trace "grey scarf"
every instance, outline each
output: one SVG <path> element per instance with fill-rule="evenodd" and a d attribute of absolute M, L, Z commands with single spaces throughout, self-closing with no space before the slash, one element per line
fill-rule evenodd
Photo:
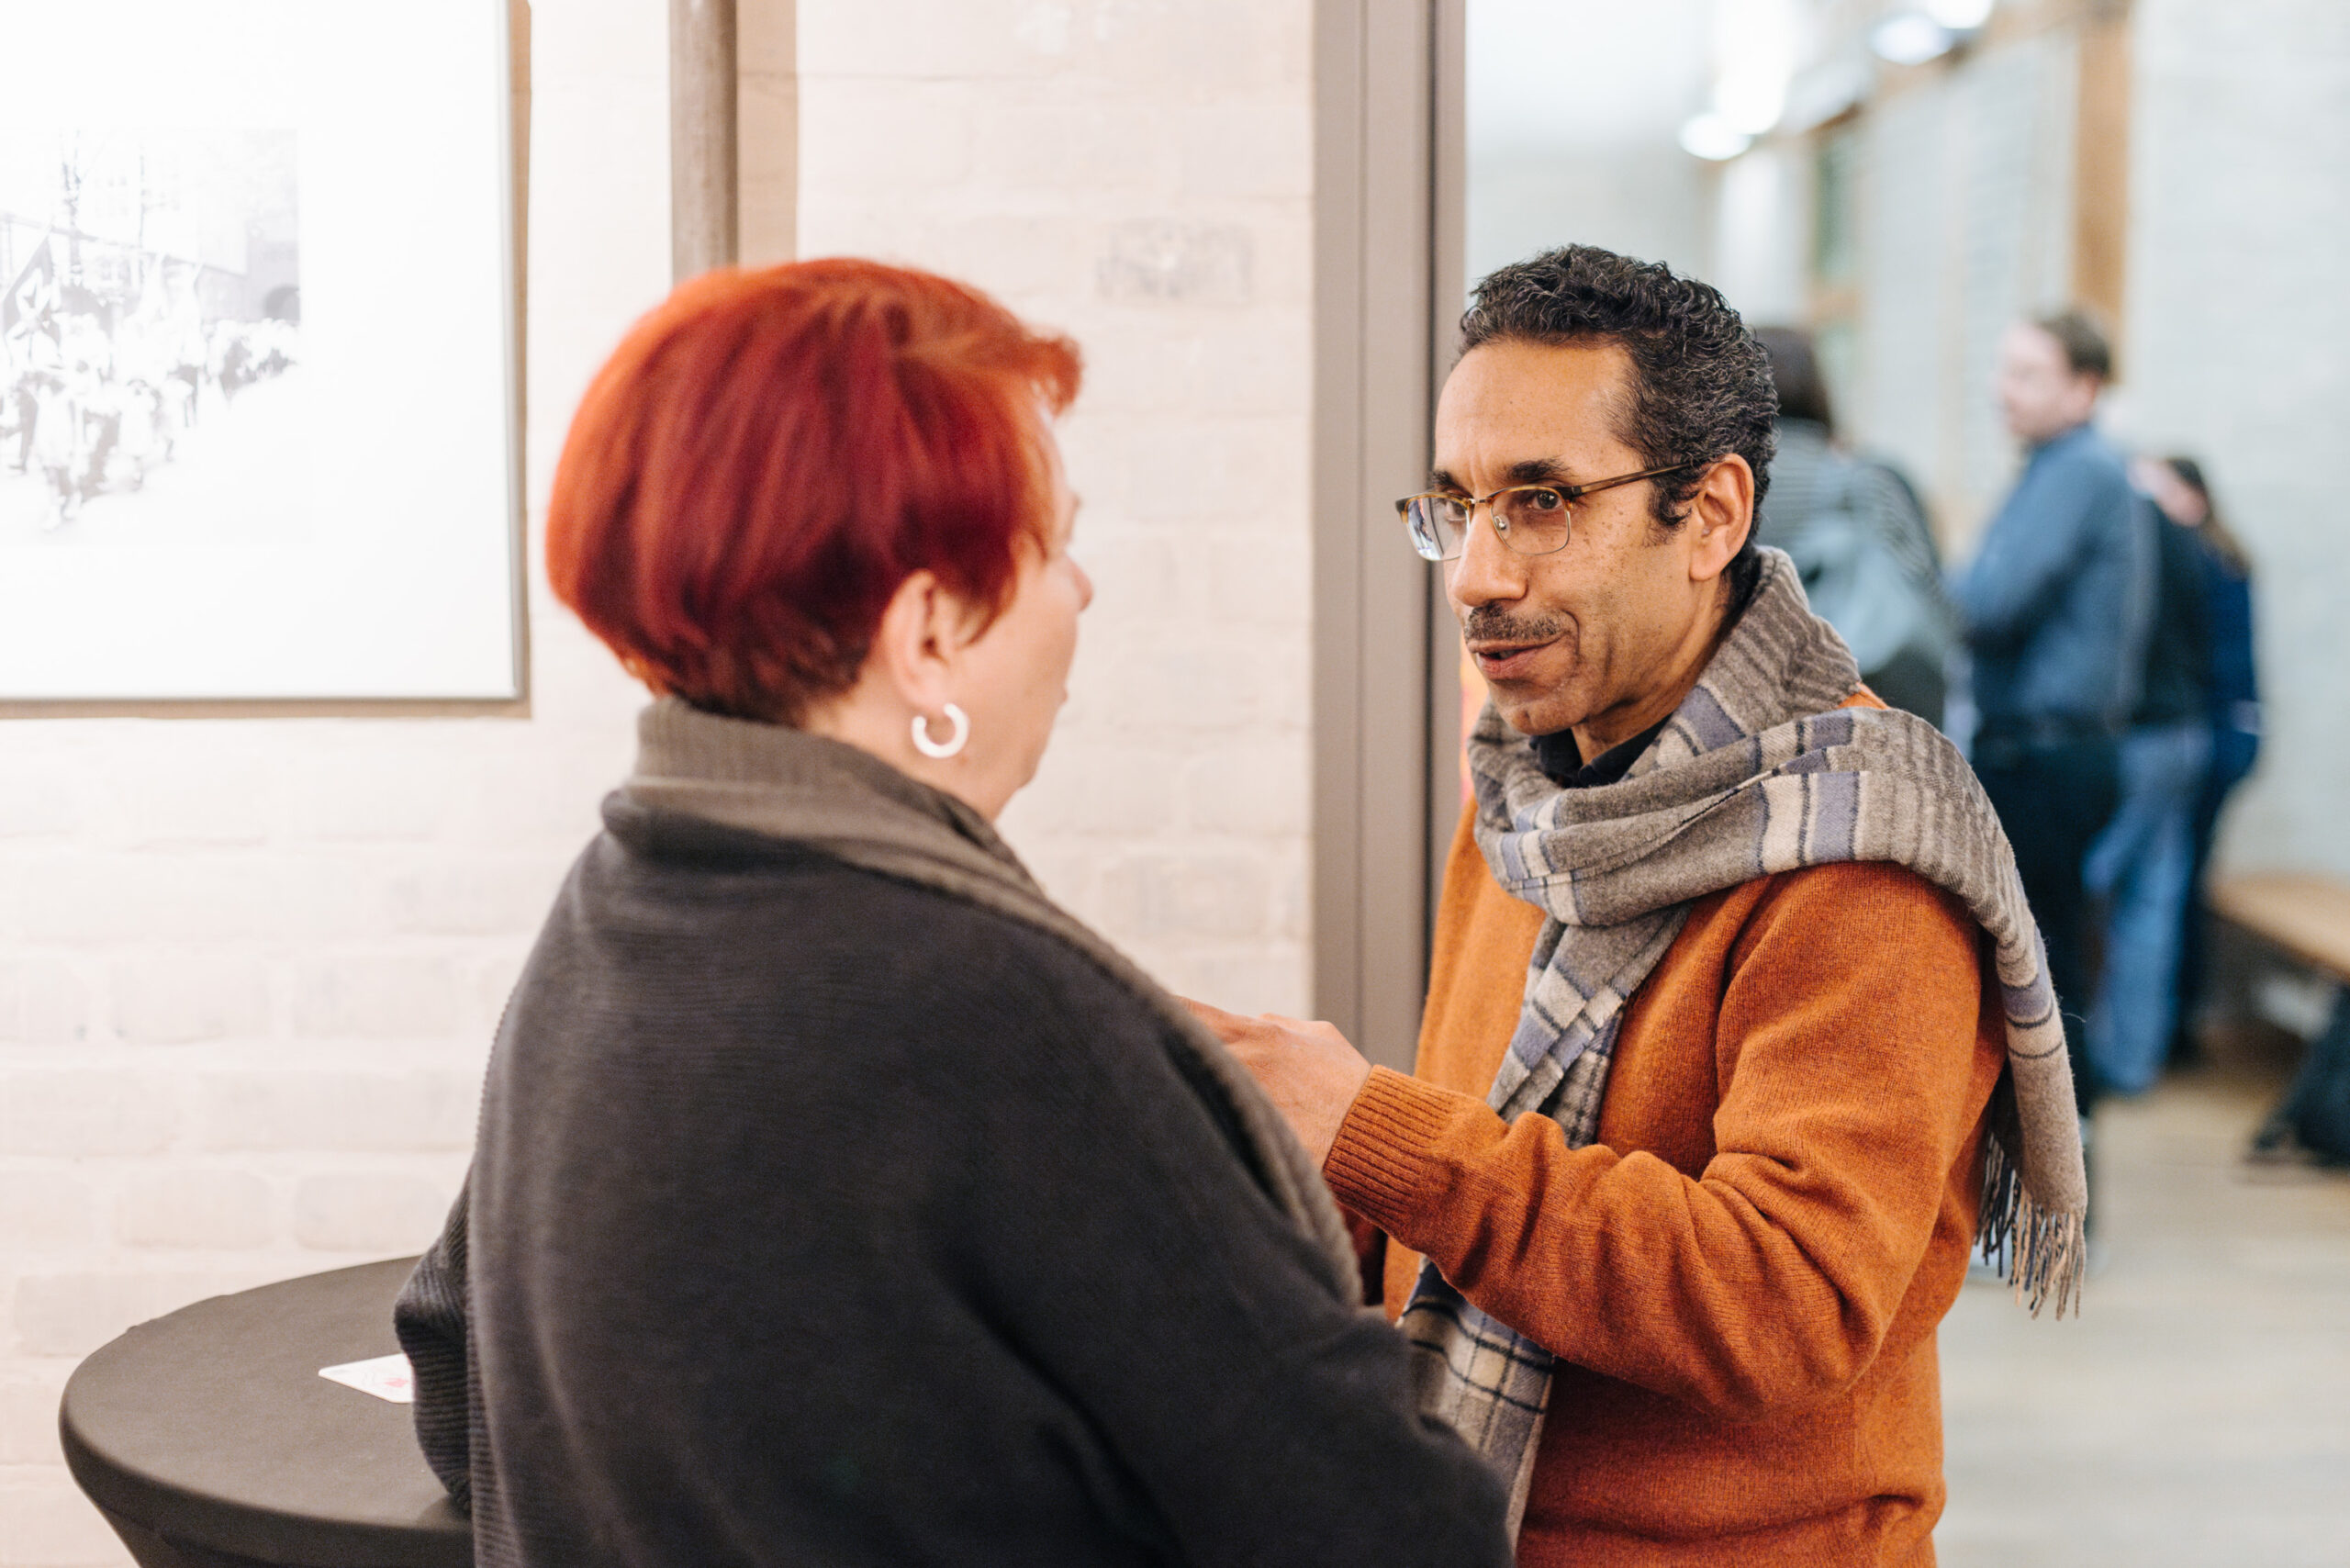
<path fill-rule="evenodd" d="M 810 845 L 846 863 L 944 892 L 1039 929 L 1074 947 L 1166 1025 L 1187 1081 L 1225 1103 L 1243 1137 L 1242 1155 L 1278 1207 L 1313 1240 L 1332 1290 L 1349 1302 L 1360 1296 L 1359 1265 L 1334 1202 L 1305 1152 L 1252 1079 L 1213 1034 L 1115 948 L 1050 901 L 987 821 L 964 802 L 909 777 L 859 748 L 791 729 L 711 715 L 665 699 L 641 714 L 638 766 L 622 790 L 634 802 L 773 838 Z"/>
<path fill-rule="evenodd" d="M 1852 656 L 1830 627 L 1811 614 L 1789 557 L 1768 548 L 1755 596 L 1662 732 L 1619 783 L 1568 791 L 1543 775 L 1529 743 L 1487 706 L 1470 741 L 1477 841 L 1497 882 L 1548 914 L 1535 946 L 1519 1022 L 1487 1099 L 1506 1120 L 1532 1112 L 1558 1119 L 1572 1148 L 1595 1140 L 1617 1030 L 1627 1006 L 1679 933 L 1694 901 L 1770 874 L 1841 861 L 1892 861 L 1956 895 L 1993 940 L 2007 1015 L 2009 1060 L 1993 1103 L 1979 1236 L 1985 1255 L 2007 1266 L 2035 1313 L 2053 1295 L 2061 1316 L 2078 1288 L 2087 1193 L 2069 1069 L 2043 950 L 2003 831 L 1966 762 L 1939 731 L 1908 712 L 1840 707 L 1861 685 Z M 1522 1509 L 1550 1396 L 1550 1353 L 1473 1305 L 1425 1263 L 1402 1322 L 1416 1346 L 1422 1407 L 1447 1419 L 1515 1483 L 1512 1522 Z"/>

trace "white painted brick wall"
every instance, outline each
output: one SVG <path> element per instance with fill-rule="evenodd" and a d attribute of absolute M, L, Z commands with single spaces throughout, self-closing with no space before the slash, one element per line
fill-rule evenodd
<path fill-rule="evenodd" d="M 0 1171 L 0 1253 L 26 1255 L 67 1249 L 82 1243 L 99 1229 L 93 1185 L 67 1169 L 36 1168 Z"/>
<path fill-rule="evenodd" d="M 971 279 L 1030 319 L 1072 333 L 1087 352 L 1087 386 L 1062 432 L 1073 484 L 1083 500 L 1076 551 L 1096 577 L 1068 709 L 1038 778 L 1006 813 L 1006 834 L 1052 890 L 1172 986 L 1238 1008 L 1305 1011 L 1310 595 L 1307 451 L 1310 386 L 1311 5 L 1293 0 L 800 0 L 802 252 L 881 254 Z"/>
<path fill-rule="evenodd" d="M 114 1238 L 126 1247 L 206 1251 L 252 1249 L 267 1245 L 277 1234 L 274 1194 L 269 1181 L 253 1171 L 232 1168 L 196 1168 L 160 1163 L 126 1175 L 116 1195 Z"/>
<path fill-rule="evenodd" d="M 15 722 L 0 727 L 0 1568 L 76 1568 L 127 1560 L 64 1474 L 53 1430 L 58 1395 L 76 1359 L 131 1325 L 210 1294 L 418 1249 L 432 1235 L 464 1170 L 487 1037 L 548 901 L 628 759 L 637 693 L 534 581 L 531 720 Z M 1306 996 L 1310 6 L 1301 0 L 800 0 L 802 252 L 891 255 L 971 278 L 1084 344 L 1090 382 L 1065 435 L 1084 510 L 1079 548 L 1100 582 L 1058 742 L 1005 827 L 1050 885 L 1171 983 L 1231 1005 L 1303 1011 Z M 632 319 L 667 286 L 664 0 L 535 0 L 530 471 L 534 516 L 577 390 Z"/>
<path fill-rule="evenodd" d="M 404 1249 L 417 1234 L 431 1235 L 441 1226 L 450 1208 L 451 1195 L 442 1182 L 395 1170 L 371 1173 L 320 1174 L 304 1178 L 294 1192 L 293 1233 L 298 1245 L 321 1250 L 364 1252 Z"/>

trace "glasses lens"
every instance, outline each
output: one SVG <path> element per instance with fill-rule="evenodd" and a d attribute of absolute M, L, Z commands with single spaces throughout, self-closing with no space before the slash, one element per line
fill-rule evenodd
<path fill-rule="evenodd" d="M 1466 505 L 1455 498 L 1425 496 L 1414 498 L 1406 513 L 1416 549 L 1425 558 L 1434 561 L 1455 559 L 1460 554 L 1469 515 Z"/>
<path fill-rule="evenodd" d="M 1494 501 L 1498 532 L 1505 544 L 1521 554 L 1540 554 L 1555 552 L 1568 543 L 1572 509 L 1560 490 L 1539 487 L 1505 491 Z"/>

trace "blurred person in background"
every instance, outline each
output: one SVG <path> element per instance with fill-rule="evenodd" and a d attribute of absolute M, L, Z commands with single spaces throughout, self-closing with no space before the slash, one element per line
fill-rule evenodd
<path fill-rule="evenodd" d="M 555 592 L 657 697 L 641 719 L 638 763 L 561 890 L 498 1031 L 466 1191 L 400 1299 L 396 1326 L 417 1372 L 416 1427 L 431 1466 L 471 1513 L 484 1568 L 946 1563 L 1505 1565 L 1505 1489 L 1464 1443 L 1415 1408 L 1405 1342 L 1360 1305 L 1358 1266 L 1330 1196 L 1272 1108 L 1214 1037 L 1121 955 L 1046 898 L 990 824 L 1035 769 L 1061 704 L 1090 583 L 1069 552 L 1074 513 L 1050 423 L 1079 386 L 1078 353 L 958 283 L 870 263 L 834 259 L 697 277 L 635 326 L 588 389 L 564 450 L 549 506 L 547 566 Z"/>
<path fill-rule="evenodd" d="M 1790 327 L 1764 327 L 1754 332 L 1769 357 L 1778 398 L 1777 445 L 1768 494 L 1755 521 L 1759 541 L 1786 551 L 1796 564 L 1812 609 L 1842 635 L 1871 689 L 1887 703 L 1942 725 L 1946 696 L 1945 668 L 1953 643 L 1952 614 L 1943 593 L 1940 553 L 1915 491 L 1900 472 L 1885 463 L 1853 457 L 1838 448 L 1832 409 L 1809 333 Z"/>
<path fill-rule="evenodd" d="M 2085 314 L 2073 311 L 2010 326 L 2001 342 L 1996 391 L 2009 429 L 2025 448 L 2026 465 L 1967 566 L 1953 577 L 1950 592 L 1971 659 L 1973 700 L 1979 713 L 1971 760 L 2006 829 L 2045 943 L 2085 1124 L 2098 1092 L 2094 1071 L 2085 1054 L 2085 1014 L 2094 999 L 2083 866 L 2088 850 L 2112 816 L 2119 798 L 2119 740 L 2137 702 L 2152 598 L 2155 542 L 2147 505 L 2130 486 L 2125 458 L 2091 423 L 2113 362 L 2105 335 Z"/>
<path fill-rule="evenodd" d="M 2101 1086 L 2124 1095 L 2142 1092 L 2154 1082 L 2169 1051 L 2177 1013 L 2181 929 L 2194 877 L 2193 821 L 2212 763 L 2211 654 L 2207 552 L 2189 524 L 2171 521 L 2157 508 L 2155 590 L 2138 699 L 2119 749 L 2120 799 L 2114 817 L 2093 844 L 2083 864 L 2084 889 L 2103 919 L 2102 969 L 2087 1022 L 2087 1048 Z M 2142 491 L 2148 464 L 2131 466 Z"/>
<path fill-rule="evenodd" d="M 2212 757 L 2191 817 L 2188 890 L 2181 912 L 2176 1025 L 2169 1053 L 2172 1060 L 2191 1059 L 2195 1054 L 2194 1024 L 2206 982 L 2202 892 L 2219 819 L 2230 795 L 2254 767 L 2260 747 L 2262 720 L 2255 663 L 2255 618 L 2250 558 L 2221 514 L 2199 463 L 2188 455 L 2143 459 L 2133 465 L 2133 477 L 2169 521 L 2191 532 L 2201 548 L 2210 655 L 2208 690 Z"/>

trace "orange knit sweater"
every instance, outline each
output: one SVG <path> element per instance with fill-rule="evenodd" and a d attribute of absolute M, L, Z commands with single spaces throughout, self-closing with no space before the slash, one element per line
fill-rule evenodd
<path fill-rule="evenodd" d="M 1675 1564 L 1929 1564 L 1943 1495 L 1936 1327 L 1962 1284 L 1978 1206 L 1980 1125 L 2004 1058 L 2004 1025 L 1984 937 L 1958 902 L 1906 869 L 1881 864 L 1834 865 L 1767 877 L 1702 900 L 1625 1015 L 1595 1145 L 1570 1151 L 1556 1123 L 1533 1114 L 1505 1126 L 1483 1100 L 1516 1021 L 1540 911 L 1505 893 L 1490 875 L 1463 817 L 1448 865 L 1416 1078 L 1378 1069 L 1345 1120 L 1324 1170 L 1343 1204 L 1386 1235 L 1385 1305 L 1399 1313 L 1425 1252 L 1471 1300 L 1561 1356 L 1525 1517 L 1518 1560 L 1529 1568 Z"/>

